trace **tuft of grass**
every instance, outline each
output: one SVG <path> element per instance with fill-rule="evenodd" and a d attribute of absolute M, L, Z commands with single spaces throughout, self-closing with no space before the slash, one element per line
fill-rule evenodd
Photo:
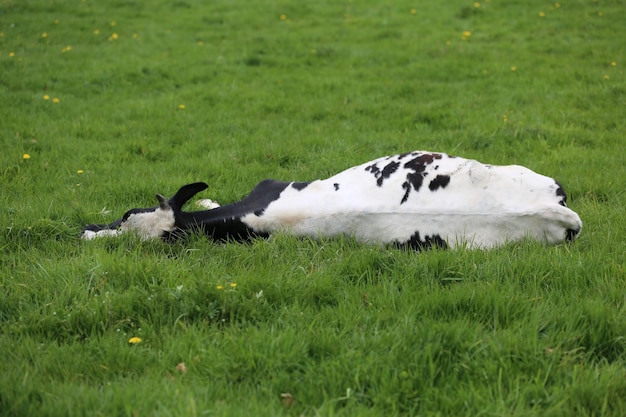
<path fill-rule="evenodd" d="M 374 1 L 294 3 L 181 0 L 177 2 L 9 1 L 0 2 L 0 350 L 0 414 L 9 416 L 150 415 L 305 415 L 368 416 L 391 415 L 546 415 L 623 416 L 626 412 L 625 201 L 624 120 L 624 51 L 621 39 L 626 12 L 621 1 L 563 3 L 464 1 L 400 4 Z M 350 239 L 312 240 L 280 235 L 246 244 L 215 244 L 195 235 L 173 245 L 127 237 L 84 242 L 78 239 L 83 224 L 109 222 L 130 208 L 155 205 L 155 193 L 170 195 L 187 182 L 205 181 L 211 185 L 203 195 L 225 203 L 239 199 L 263 178 L 304 181 L 322 178 L 376 157 L 418 149 L 443 151 L 498 164 L 520 164 L 560 180 L 585 226 L 575 243 L 551 248 L 527 241 L 490 251 L 430 251 L 422 253 L 361 245 Z"/>

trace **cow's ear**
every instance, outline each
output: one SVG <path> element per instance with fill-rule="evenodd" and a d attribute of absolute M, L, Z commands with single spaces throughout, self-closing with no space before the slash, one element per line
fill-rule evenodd
<path fill-rule="evenodd" d="M 163 210 L 169 210 L 171 209 L 170 205 L 168 201 L 164 196 L 160 194 L 156 194 L 156 197 L 158 201 L 160 209 Z"/>
<path fill-rule="evenodd" d="M 186 202 L 198 193 L 208 188 L 207 184 L 203 182 L 198 182 L 196 183 L 188 184 L 180 188 L 174 196 L 170 198 L 168 202 L 170 207 L 171 207 L 175 210 L 180 210 Z"/>

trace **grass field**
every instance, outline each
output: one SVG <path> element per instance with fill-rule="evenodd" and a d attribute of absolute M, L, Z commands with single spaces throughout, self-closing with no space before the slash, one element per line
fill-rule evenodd
<path fill-rule="evenodd" d="M 0 415 L 7 416 L 480 416 L 626 416 L 626 199 L 625 1 L 451 0 L 446 2 L 350 0 L 309 2 L 267 1 L 0 0 Z M 582 235 L 574 244 L 552 247 L 526 242 L 490 251 L 433 251 L 418 253 L 360 245 L 350 239 L 318 241 L 281 236 L 248 244 L 214 244 L 197 235 L 175 245 L 129 237 L 84 242 L 78 238 L 84 224 L 113 221 L 129 208 L 155 205 L 154 193 L 170 195 L 186 182 L 207 181 L 211 187 L 201 195 L 224 203 L 239 199 L 263 178 L 306 181 L 324 177 L 376 157 L 417 149 L 441 151 L 496 164 L 516 163 L 560 180 L 569 195 L 569 204 L 584 220 Z"/>

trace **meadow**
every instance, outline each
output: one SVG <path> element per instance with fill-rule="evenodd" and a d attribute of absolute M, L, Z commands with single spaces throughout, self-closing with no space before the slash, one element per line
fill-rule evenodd
<path fill-rule="evenodd" d="M 0 0 L 0 416 L 626 416 L 626 198 L 625 1 L 451 0 L 446 2 L 350 0 L 307 2 L 288 1 L 112 0 Z M 322 178 L 377 157 L 416 149 L 446 152 L 495 164 L 520 164 L 559 180 L 569 195 L 568 204 L 585 222 L 580 237 L 570 245 L 548 246 L 526 241 L 490 251 L 411 251 L 358 244 L 350 239 L 312 240 L 281 235 L 247 244 L 217 244 L 195 235 L 173 244 L 127 237 L 86 242 L 79 239 L 84 224 L 111 222 L 130 208 L 154 206 L 156 193 L 171 195 L 183 184 L 203 180 L 211 186 L 200 196 L 226 203 L 242 198 L 262 178 L 305 181 Z"/>

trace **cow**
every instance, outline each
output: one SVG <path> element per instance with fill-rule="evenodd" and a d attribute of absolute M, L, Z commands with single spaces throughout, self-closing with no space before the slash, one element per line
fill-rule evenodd
<path fill-rule="evenodd" d="M 437 152 L 415 151 L 380 158 L 348 169 L 326 179 L 309 182 L 287 182 L 268 179 L 262 181 L 242 200 L 226 205 L 198 211 L 182 211 L 183 205 L 209 186 L 200 182 L 184 185 L 169 199 L 157 194 L 158 205 L 152 208 L 130 209 L 120 219 L 108 225 L 87 225 L 81 237 L 85 239 L 134 232 L 144 239 L 159 238 L 171 241 L 189 232 L 199 231 L 216 241 L 246 241 L 255 237 L 264 238 L 277 232 L 316 238 L 329 238 L 342 235 L 354 238 L 360 242 L 420 250 L 435 247 L 444 249 L 461 247 L 487 249 L 526 239 L 552 244 L 575 240 L 582 228 L 581 218 L 567 206 L 565 192 L 558 181 L 518 165 L 498 166 Z"/>

